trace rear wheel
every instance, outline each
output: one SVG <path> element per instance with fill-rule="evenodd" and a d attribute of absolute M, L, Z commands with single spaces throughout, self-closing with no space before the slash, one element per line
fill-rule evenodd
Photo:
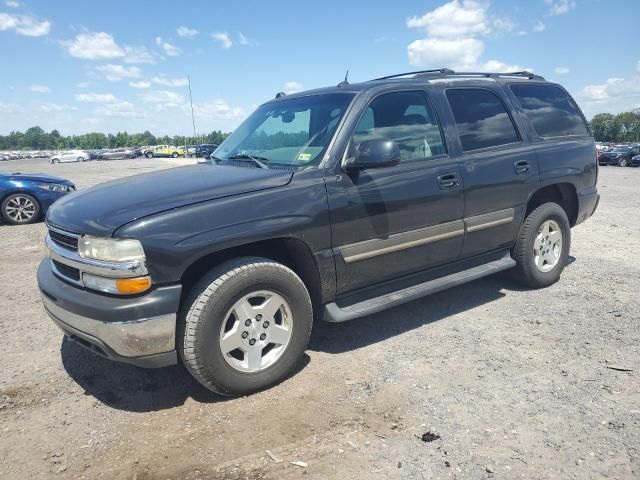
<path fill-rule="evenodd" d="M 514 251 L 514 256 L 517 263 L 515 271 L 517 280 L 532 288 L 542 288 L 557 282 L 566 264 L 569 252 L 571 239 L 570 225 L 565 211 L 557 203 L 545 203 L 529 213 L 521 227 Z"/>
<path fill-rule="evenodd" d="M 171 156 L 173 157 L 171 158 L 176 158 L 180 155 L 176 152 L 173 152 Z"/>
<path fill-rule="evenodd" d="M 40 205 L 36 198 L 28 194 L 22 193 L 16 193 L 11 195 L 10 195 L 2 202 L 1 211 L 3 218 L 9 223 L 15 225 L 22 225 L 31 223 L 39 219 L 41 210 Z"/>
<path fill-rule="evenodd" d="M 619 160 L 618 165 L 621 167 L 627 167 L 628 165 L 628 159 L 624 157 L 623 157 Z"/>
<path fill-rule="evenodd" d="M 83 162 L 85 161 L 84 157 L 81 156 L 77 158 L 78 163 L 79 162 Z"/>
<path fill-rule="evenodd" d="M 298 276 L 286 266 L 264 258 L 246 257 L 227 262 L 211 271 L 195 286 L 186 302 L 180 325 L 181 333 L 178 337 L 178 346 L 185 366 L 200 383 L 210 390 L 225 395 L 243 395 L 269 387 L 285 379 L 300 361 L 308 344 L 313 321 L 311 300 L 304 284 Z"/>
<path fill-rule="evenodd" d="M 145 155 L 146 158 L 153 158 L 154 155 L 153 152 L 146 152 Z"/>

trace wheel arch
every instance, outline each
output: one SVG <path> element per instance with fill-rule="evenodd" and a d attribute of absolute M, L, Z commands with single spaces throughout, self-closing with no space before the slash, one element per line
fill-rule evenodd
<path fill-rule="evenodd" d="M 318 308 L 322 304 L 323 290 L 320 269 L 310 248 L 304 241 L 294 237 L 277 237 L 240 245 L 205 255 L 192 262 L 184 271 L 180 280 L 183 286 L 183 296 L 187 294 L 200 278 L 217 265 L 232 259 L 247 256 L 263 257 L 280 263 L 292 269 L 302 280 L 309 292 L 314 308 Z"/>
<path fill-rule="evenodd" d="M 532 193 L 528 199 L 525 217 L 536 208 L 541 205 L 548 202 L 553 202 L 559 204 L 565 212 L 569 221 L 571 227 L 575 226 L 578 217 L 579 203 L 576 187 L 572 183 L 566 182 L 559 182 L 550 184 L 540 188 Z"/>

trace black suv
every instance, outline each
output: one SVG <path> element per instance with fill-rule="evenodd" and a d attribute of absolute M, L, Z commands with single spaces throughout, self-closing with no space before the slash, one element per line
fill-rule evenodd
<path fill-rule="evenodd" d="M 37 277 L 45 309 L 67 336 L 103 356 L 148 368 L 182 363 L 207 388 L 225 395 L 245 394 L 273 385 L 289 375 L 304 355 L 315 318 L 337 323 L 360 317 L 511 267 L 524 284 L 537 289 L 557 282 L 568 259 L 572 228 L 592 215 L 600 199 L 596 187 L 598 171 L 594 139 L 578 106 L 562 87 L 527 72 L 506 74 L 458 73 L 445 69 L 399 75 L 278 97 L 259 107 L 215 152 L 215 164 L 186 166 L 113 181 L 61 198 L 48 212 L 47 256 L 40 264 Z"/>
<path fill-rule="evenodd" d="M 196 157 L 201 158 L 209 158 L 210 155 L 218 148 L 218 144 L 201 144 L 196 147 Z"/>
<path fill-rule="evenodd" d="M 630 166 L 637 166 L 637 162 L 631 160 L 640 153 L 640 145 L 619 145 L 605 152 L 600 153 L 598 159 L 600 165 L 614 165 L 623 167 Z"/>

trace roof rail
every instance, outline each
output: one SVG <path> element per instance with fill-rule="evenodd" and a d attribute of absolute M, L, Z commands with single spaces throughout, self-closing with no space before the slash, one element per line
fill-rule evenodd
<path fill-rule="evenodd" d="M 384 80 L 413 75 L 413 78 L 419 78 L 423 77 L 436 78 L 450 76 L 480 76 L 489 78 L 504 77 L 525 77 L 529 79 L 544 80 L 544 77 L 535 74 L 531 72 L 525 71 L 499 73 L 491 72 L 459 72 L 444 68 L 439 69 L 425 70 L 402 73 L 383 77 L 376 78 L 370 81 Z"/>

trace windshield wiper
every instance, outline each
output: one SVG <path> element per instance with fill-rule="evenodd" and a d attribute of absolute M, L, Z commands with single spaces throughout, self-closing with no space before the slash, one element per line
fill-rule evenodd
<path fill-rule="evenodd" d="M 227 158 L 229 160 L 250 160 L 252 161 L 261 168 L 265 169 L 269 169 L 268 165 L 263 162 L 269 162 L 270 160 L 264 157 L 255 156 L 245 153 L 242 154 L 237 154 Z"/>

